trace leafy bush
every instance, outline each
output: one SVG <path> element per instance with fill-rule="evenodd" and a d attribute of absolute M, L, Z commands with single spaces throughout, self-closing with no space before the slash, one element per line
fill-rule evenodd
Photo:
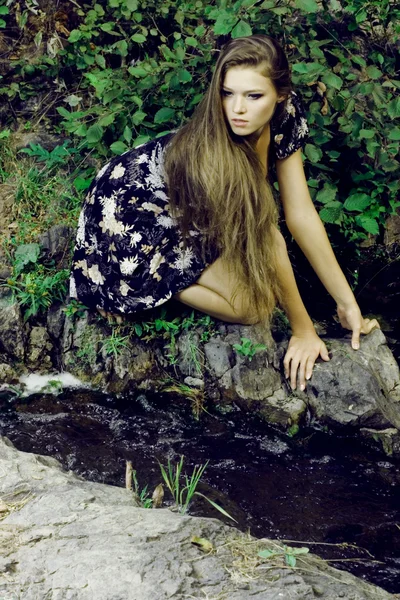
<path fill-rule="evenodd" d="M 292 64 L 293 80 L 306 101 L 311 129 L 309 142 L 304 148 L 311 192 L 324 222 L 338 226 L 347 239 L 357 241 L 378 233 L 388 216 L 398 209 L 399 169 L 398 155 L 400 135 L 398 120 L 400 116 L 399 80 L 396 70 L 400 9 L 390 0 L 239 0 L 233 3 L 222 0 L 207 3 L 202 0 L 142 0 L 91 0 L 82 7 L 69 5 L 76 23 L 72 31 L 63 30 L 63 45 L 51 45 L 48 54 L 29 62 L 29 72 L 22 60 L 16 61 L 14 78 L 4 81 L 0 92 L 12 99 L 33 95 L 32 81 L 39 78 L 45 86 L 56 84 L 67 90 L 61 103 L 60 93 L 55 100 L 63 129 L 77 139 L 80 147 L 95 151 L 102 156 L 117 154 L 177 127 L 189 117 L 207 87 L 218 50 L 230 38 L 265 32 L 281 40 Z M 37 31 L 34 38 L 37 45 L 53 42 L 52 36 L 40 38 Z M 17 24 L 27 33 L 30 15 Z M 3 10 L 1 19 L 12 18 Z"/>

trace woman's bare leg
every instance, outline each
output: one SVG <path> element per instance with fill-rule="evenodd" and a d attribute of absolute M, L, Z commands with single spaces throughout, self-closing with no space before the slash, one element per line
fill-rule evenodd
<path fill-rule="evenodd" d="M 235 289 L 237 284 L 233 274 L 227 265 L 222 259 L 218 259 L 211 265 L 205 269 L 196 284 L 192 285 L 175 295 L 174 298 L 194 309 L 204 312 L 216 318 L 232 323 L 253 324 L 258 321 L 257 316 L 249 314 L 248 306 L 248 302 L 243 293 L 238 292 L 233 299 Z"/>

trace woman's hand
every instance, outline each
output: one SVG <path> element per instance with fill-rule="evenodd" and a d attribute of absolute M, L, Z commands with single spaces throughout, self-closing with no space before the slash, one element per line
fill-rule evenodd
<path fill-rule="evenodd" d="M 98 311 L 102 317 L 107 319 L 109 324 L 122 324 L 123 320 L 123 318 L 121 315 L 105 311 L 105 310 L 98 308 Z"/>
<path fill-rule="evenodd" d="M 343 327 L 352 331 L 352 339 L 351 344 L 353 349 L 355 350 L 359 349 L 360 344 L 359 339 L 361 334 L 369 334 L 373 328 L 380 328 L 378 321 L 374 319 L 363 318 L 360 309 L 356 303 L 346 307 L 337 305 L 337 311 L 340 323 Z"/>
<path fill-rule="evenodd" d="M 292 335 L 284 360 L 284 366 L 286 379 L 290 377 L 290 384 L 292 389 L 296 389 L 297 380 L 301 390 L 305 390 L 306 380 L 310 380 L 316 359 L 320 356 L 324 361 L 330 361 L 328 351 L 323 341 L 319 338 L 315 332 L 311 330 L 303 333 Z"/>

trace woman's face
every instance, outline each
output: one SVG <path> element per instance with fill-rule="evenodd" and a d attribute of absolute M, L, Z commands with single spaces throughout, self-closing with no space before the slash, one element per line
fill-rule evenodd
<path fill-rule="evenodd" d="M 225 76 L 222 89 L 222 103 L 225 117 L 235 135 L 245 136 L 255 133 L 259 136 L 270 121 L 275 111 L 277 103 L 283 101 L 284 97 L 278 95 L 274 85 L 270 79 L 261 74 L 261 67 L 253 67 L 237 66 L 229 69 Z"/>

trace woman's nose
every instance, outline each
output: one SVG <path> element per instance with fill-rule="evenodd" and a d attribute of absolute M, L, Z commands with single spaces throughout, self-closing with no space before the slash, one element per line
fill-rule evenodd
<path fill-rule="evenodd" d="M 233 106 L 233 112 L 237 113 L 241 113 L 245 112 L 245 108 L 244 99 L 239 96 L 238 96 L 234 99 Z"/>

